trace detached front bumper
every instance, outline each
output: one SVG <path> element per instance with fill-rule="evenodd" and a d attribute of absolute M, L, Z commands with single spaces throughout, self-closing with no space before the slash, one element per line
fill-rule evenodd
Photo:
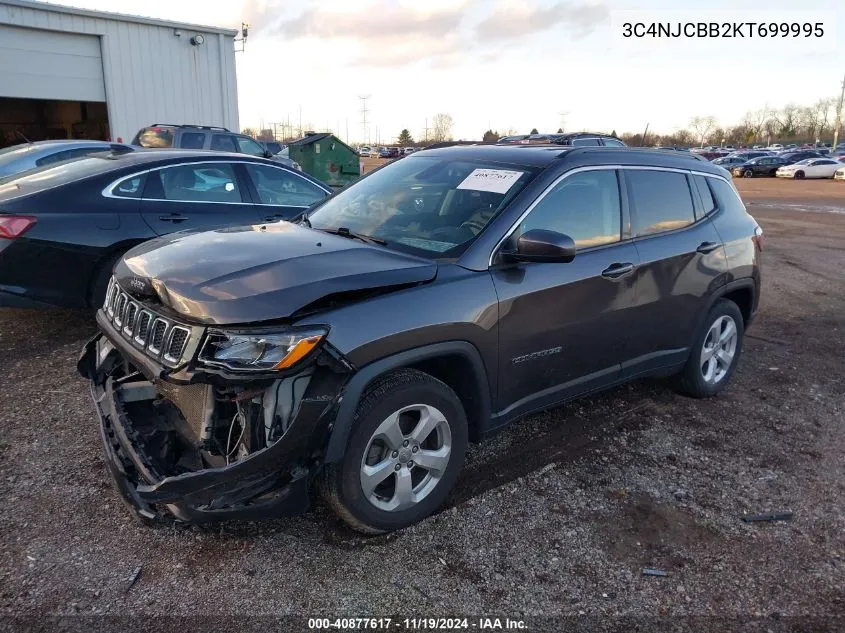
<path fill-rule="evenodd" d="M 228 520 L 258 520 L 300 513 L 308 508 L 310 484 L 320 464 L 319 456 L 325 445 L 336 404 L 336 395 L 330 394 L 336 380 L 313 380 L 301 400 L 297 414 L 284 435 L 273 444 L 225 467 L 203 469 L 172 476 L 160 476 L 146 453 L 144 443 L 128 414 L 122 398 L 122 384 L 110 375 L 109 368 L 114 366 L 120 352 L 108 338 L 100 334 L 88 342 L 79 360 L 79 371 L 91 380 L 91 391 L 98 416 L 107 464 L 122 497 L 141 519 L 150 521 L 163 512 L 185 522 L 204 523 Z M 148 377 L 155 384 L 154 377 Z"/>

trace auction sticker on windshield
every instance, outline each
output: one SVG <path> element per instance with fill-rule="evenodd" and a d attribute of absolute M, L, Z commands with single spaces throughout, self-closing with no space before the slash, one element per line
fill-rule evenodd
<path fill-rule="evenodd" d="M 490 192 L 504 194 L 508 191 L 524 172 L 519 171 L 492 169 L 486 169 L 476 168 L 457 186 L 457 189 L 465 189 L 469 190 Z"/>

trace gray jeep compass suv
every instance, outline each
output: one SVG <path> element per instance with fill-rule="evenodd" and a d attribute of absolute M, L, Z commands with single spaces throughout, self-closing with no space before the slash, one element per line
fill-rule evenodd
<path fill-rule="evenodd" d="M 142 518 L 170 515 L 191 522 L 272 517 L 304 510 L 314 483 L 341 519 L 362 532 L 379 533 L 405 527 L 436 511 L 447 497 L 463 464 L 466 447 L 522 416 L 642 376 L 669 376 L 680 390 L 694 397 L 712 396 L 726 387 L 739 362 L 744 332 L 755 315 L 759 299 L 762 232 L 721 170 L 680 153 L 599 147 L 461 145 L 418 152 L 375 171 L 290 221 L 171 235 L 138 245 L 117 263 L 98 322 L 101 333 L 87 344 L 78 370 L 90 379 L 108 462 L 122 495 Z"/>

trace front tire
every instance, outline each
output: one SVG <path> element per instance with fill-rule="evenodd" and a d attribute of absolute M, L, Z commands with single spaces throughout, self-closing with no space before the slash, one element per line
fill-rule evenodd
<path fill-rule="evenodd" d="M 367 534 L 379 534 L 407 527 L 429 516 L 443 504 L 452 488 L 463 465 L 468 438 L 467 419 L 461 402 L 449 386 L 426 373 L 409 368 L 385 375 L 368 388 L 357 407 L 346 452 L 339 462 L 326 465 L 319 485 L 323 498 L 338 516 L 354 529 Z"/>
<path fill-rule="evenodd" d="M 746 170 L 743 172 L 743 176 L 746 178 L 752 178 L 753 176 L 753 171 L 751 170 Z"/>
<path fill-rule="evenodd" d="M 794 174 L 794 178 L 797 179 L 802 179 L 805 177 L 805 173 L 802 171 L 798 171 Z"/>
<path fill-rule="evenodd" d="M 695 398 L 709 397 L 717 394 L 727 386 L 737 366 L 741 353 L 744 334 L 744 326 L 742 314 L 735 303 L 726 299 L 719 299 L 711 309 L 695 341 L 687 363 L 678 377 L 676 385 L 678 391 Z"/>

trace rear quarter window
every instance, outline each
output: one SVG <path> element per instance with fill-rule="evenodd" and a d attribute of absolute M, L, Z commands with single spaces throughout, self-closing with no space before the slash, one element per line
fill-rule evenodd
<path fill-rule="evenodd" d="M 746 210 L 738 194 L 732 185 L 719 178 L 706 178 L 712 192 L 718 208 L 732 214 L 745 214 Z"/>

